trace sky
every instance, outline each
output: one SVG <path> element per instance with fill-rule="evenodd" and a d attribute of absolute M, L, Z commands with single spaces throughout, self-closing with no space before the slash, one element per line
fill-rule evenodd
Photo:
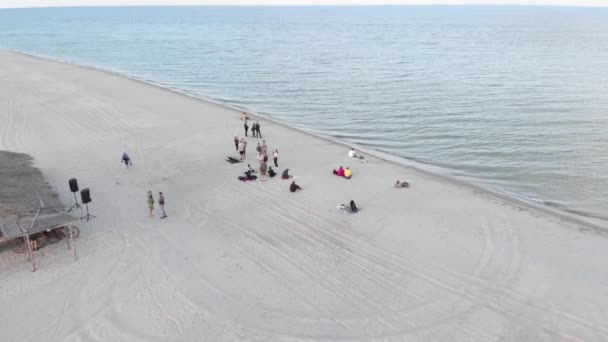
<path fill-rule="evenodd" d="M 571 6 L 608 6 L 608 0 L 172 0 L 62 0 L 0 0 L 0 8 L 40 7 L 63 6 L 103 6 L 110 5 L 114 6 L 119 5 L 365 5 L 402 4 L 406 5 L 411 4 L 422 5 L 420 4 L 435 5 L 443 4 L 448 5 L 470 4 L 483 5 L 548 5 Z"/>

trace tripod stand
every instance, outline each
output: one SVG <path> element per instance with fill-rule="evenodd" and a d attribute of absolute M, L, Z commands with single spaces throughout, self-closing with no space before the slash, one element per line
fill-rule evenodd
<path fill-rule="evenodd" d="M 86 210 L 86 214 L 81 217 L 80 219 L 82 219 L 86 217 L 86 221 L 88 222 L 90 218 L 95 218 L 96 216 L 89 213 L 88 204 L 89 203 L 85 203 Z"/>
<path fill-rule="evenodd" d="M 81 207 L 77 200 L 76 194 L 74 191 L 73 193 L 75 200 L 75 204 L 71 207 L 70 208 L 67 212 L 72 212 L 70 211 L 74 209 L 75 208 L 81 208 Z"/>

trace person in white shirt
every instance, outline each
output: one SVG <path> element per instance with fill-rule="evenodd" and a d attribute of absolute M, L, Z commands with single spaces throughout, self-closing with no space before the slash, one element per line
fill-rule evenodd
<path fill-rule="evenodd" d="M 351 148 L 348 154 L 349 157 L 354 158 L 352 157 L 357 157 L 357 155 L 354 149 L 352 148 Z"/>
<path fill-rule="evenodd" d="M 273 158 L 275 166 L 276 167 L 278 168 L 278 158 L 279 154 L 278 149 L 274 149 L 276 150 L 273 153 Z"/>
<path fill-rule="evenodd" d="M 367 163 L 367 161 L 362 155 L 358 155 L 354 149 L 355 148 L 351 148 L 348 154 L 348 156 L 352 158 L 356 158 L 360 160 L 363 163 Z"/>

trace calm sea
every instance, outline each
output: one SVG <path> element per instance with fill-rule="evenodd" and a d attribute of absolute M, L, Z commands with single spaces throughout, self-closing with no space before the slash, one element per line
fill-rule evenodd
<path fill-rule="evenodd" d="M 205 96 L 257 111 L 289 124 L 382 151 L 424 165 L 434 165 L 458 177 L 523 198 L 587 216 L 608 219 L 608 9 L 549 7 L 151 7 L 0 10 L 0 47 L 115 71 L 201 96 Z"/>

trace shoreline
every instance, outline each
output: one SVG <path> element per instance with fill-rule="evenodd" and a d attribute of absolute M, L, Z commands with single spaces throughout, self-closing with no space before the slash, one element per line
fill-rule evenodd
<path fill-rule="evenodd" d="M 528 200 L 524 196 L 520 196 L 507 189 L 500 189 L 463 179 L 451 174 L 451 170 L 436 165 L 407 158 L 349 143 L 333 137 L 314 132 L 305 128 L 292 126 L 277 119 L 268 114 L 264 114 L 252 111 L 245 107 L 236 105 L 222 100 L 202 95 L 197 95 L 180 89 L 174 88 L 152 80 L 143 79 L 120 72 L 91 65 L 81 64 L 47 56 L 40 56 L 32 53 L 11 49 L 3 50 L 42 60 L 71 65 L 77 67 L 97 71 L 124 78 L 200 101 L 230 109 L 238 114 L 244 111 L 250 114 L 286 128 L 290 129 L 327 141 L 349 148 L 353 147 L 362 152 L 382 160 L 456 184 L 477 191 L 485 193 L 497 199 L 513 205 L 520 206 L 526 209 L 539 211 L 573 223 L 584 225 L 589 228 L 603 230 L 608 232 L 608 222 L 602 218 L 570 212 L 568 209 L 556 207 L 546 204 L 544 199 Z"/>

